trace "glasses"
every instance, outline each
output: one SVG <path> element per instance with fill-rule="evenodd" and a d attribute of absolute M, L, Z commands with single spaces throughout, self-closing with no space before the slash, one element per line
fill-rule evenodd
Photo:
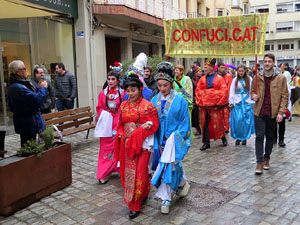
<path fill-rule="evenodd" d="M 26 68 L 21 68 L 17 70 L 22 71 L 20 70 L 25 71 L 26 71 Z"/>

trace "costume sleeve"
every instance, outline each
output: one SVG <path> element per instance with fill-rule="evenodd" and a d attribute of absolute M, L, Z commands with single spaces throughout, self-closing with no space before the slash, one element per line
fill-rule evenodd
<path fill-rule="evenodd" d="M 282 85 L 282 89 L 280 105 L 278 114 L 283 115 L 287 112 L 286 111 L 288 104 L 288 98 L 289 94 L 288 93 L 288 89 L 287 84 L 286 77 L 283 77 Z"/>
<path fill-rule="evenodd" d="M 145 120 L 146 118 L 146 122 L 151 120 L 152 124 L 153 124 L 151 128 L 147 130 L 142 127 L 139 128 L 134 131 L 128 139 L 126 145 L 126 149 L 127 155 L 128 157 L 133 158 L 137 156 L 142 150 L 143 141 L 150 135 L 155 133 L 157 131 L 159 124 L 158 120 L 157 111 L 155 107 L 152 103 L 148 102 L 148 104 L 146 104 L 146 108 L 144 112 L 146 115 Z"/>
<path fill-rule="evenodd" d="M 231 86 L 233 79 L 231 75 L 229 73 L 228 75 L 228 95 L 229 95 L 231 87 Z"/>
<path fill-rule="evenodd" d="M 230 87 L 229 102 L 230 105 L 234 104 L 235 94 L 236 96 L 235 92 L 235 88 L 237 80 L 235 77 L 232 82 Z"/>
<path fill-rule="evenodd" d="M 201 106 L 203 105 L 201 95 L 202 97 L 203 91 L 201 85 L 202 82 L 201 77 L 197 84 L 195 91 L 195 96 L 196 104 L 200 106 Z"/>
<path fill-rule="evenodd" d="M 124 133 L 124 123 L 122 122 L 123 106 L 124 104 L 122 103 L 119 109 L 120 115 L 120 117 L 117 128 L 117 132 L 115 137 L 114 152 L 114 160 L 119 161 L 120 157 L 120 149 L 122 140 L 122 136 Z M 118 137 L 121 135 L 121 138 Z"/>
<path fill-rule="evenodd" d="M 102 100 L 107 97 L 105 96 L 104 91 L 101 91 L 98 97 L 98 103 L 96 107 L 97 114 L 96 119 L 97 121 L 99 117 L 100 117 L 101 113 L 106 107 L 106 105 L 104 105 L 104 102 L 106 102 Z"/>
<path fill-rule="evenodd" d="M 190 118 L 189 116 L 188 105 L 186 101 L 181 101 L 180 108 L 179 123 L 178 130 L 182 137 L 186 139 L 191 135 Z"/>

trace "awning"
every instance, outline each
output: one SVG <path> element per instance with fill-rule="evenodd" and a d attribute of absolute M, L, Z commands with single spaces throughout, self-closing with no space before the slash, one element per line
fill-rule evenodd
<path fill-rule="evenodd" d="M 57 16 L 61 13 L 60 12 L 45 7 L 30 3 L 20 0 L 0 0 L 0 19 L 19 18 L 38 17 L 53 16 Z"/>

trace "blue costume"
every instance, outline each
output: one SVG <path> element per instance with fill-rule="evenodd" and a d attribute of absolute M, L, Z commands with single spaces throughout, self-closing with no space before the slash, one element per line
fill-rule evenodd
<path fill-rule="evenodd" d="M 255 134 L 254 121 L 254 114 L 252 106 L 254 105 L 254 101 L 251 100 L 249 90 L 245 90 L 245 82 L 243 78 L 240 79 L 234 78 L 230 89 L 229 104 L 233 106 L 230 115 L 230 133 L 233 138 L 239 140 L 244 141 L 250 138 L 251 134 Z M 236 82 L 239 82 L 237 88 L 236 87 Z M 250 77 L 250 86 L 252 82 Z"/>
<path fill-rule="evenodd" d="M 159 120 L 159 129 L 155 134 L 154 147 L 153 145 L 154 152 L 152 168 L 153 170 L 157 170 L 154 175 L 151 182 L 158 188 L 161 184 L 161 182 L 170 186 L 173 191 L 177 191 L 178 187 L 182 180 L 183 176 L 183 170 L 181 162 L 188 151 L 190 146 L 191 136 L 190 129 L 190 121 L 188 108 L 188 104 L 184 98 L 181 95 L 177 94 L 172 90 L 170 94 L 167 98 L 163 100 L 162 94 L 160 93 L 154 97 L 151 101 L 155 106 L 157 108 Z M 172 133 L 174 133 L 175 151 L 175 163 L 165 163 L 161 162 L 161 150 L 163 153 L 167 139 L 171 136 Z"/>

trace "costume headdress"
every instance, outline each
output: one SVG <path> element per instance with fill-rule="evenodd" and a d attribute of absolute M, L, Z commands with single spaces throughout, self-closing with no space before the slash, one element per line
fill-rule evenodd
<path fill-rule="evenodd" d="M 115 62 L 113 66 L 110 65 L 110 69 L 117 72 L 121 73 L 123 71 L 122 64 L 119 62 Z"/>
<path fill-rule="evenodd" d="M 205 65 L 214 66 L 215 66 L 216 62 L 216 58 L 207 58 L 205 62 Z"/>
<path fill-rule="evenodd" d="M 166 80 L 172 83 L 173 83 L 174 79 L 174 67 L 172 63 L 168 62 L 161 62 L 163 63 L 159 63 L 157 66 L 158 71 L 155 77 L 155 80 L 159 80 L 161 79 Z"/>

